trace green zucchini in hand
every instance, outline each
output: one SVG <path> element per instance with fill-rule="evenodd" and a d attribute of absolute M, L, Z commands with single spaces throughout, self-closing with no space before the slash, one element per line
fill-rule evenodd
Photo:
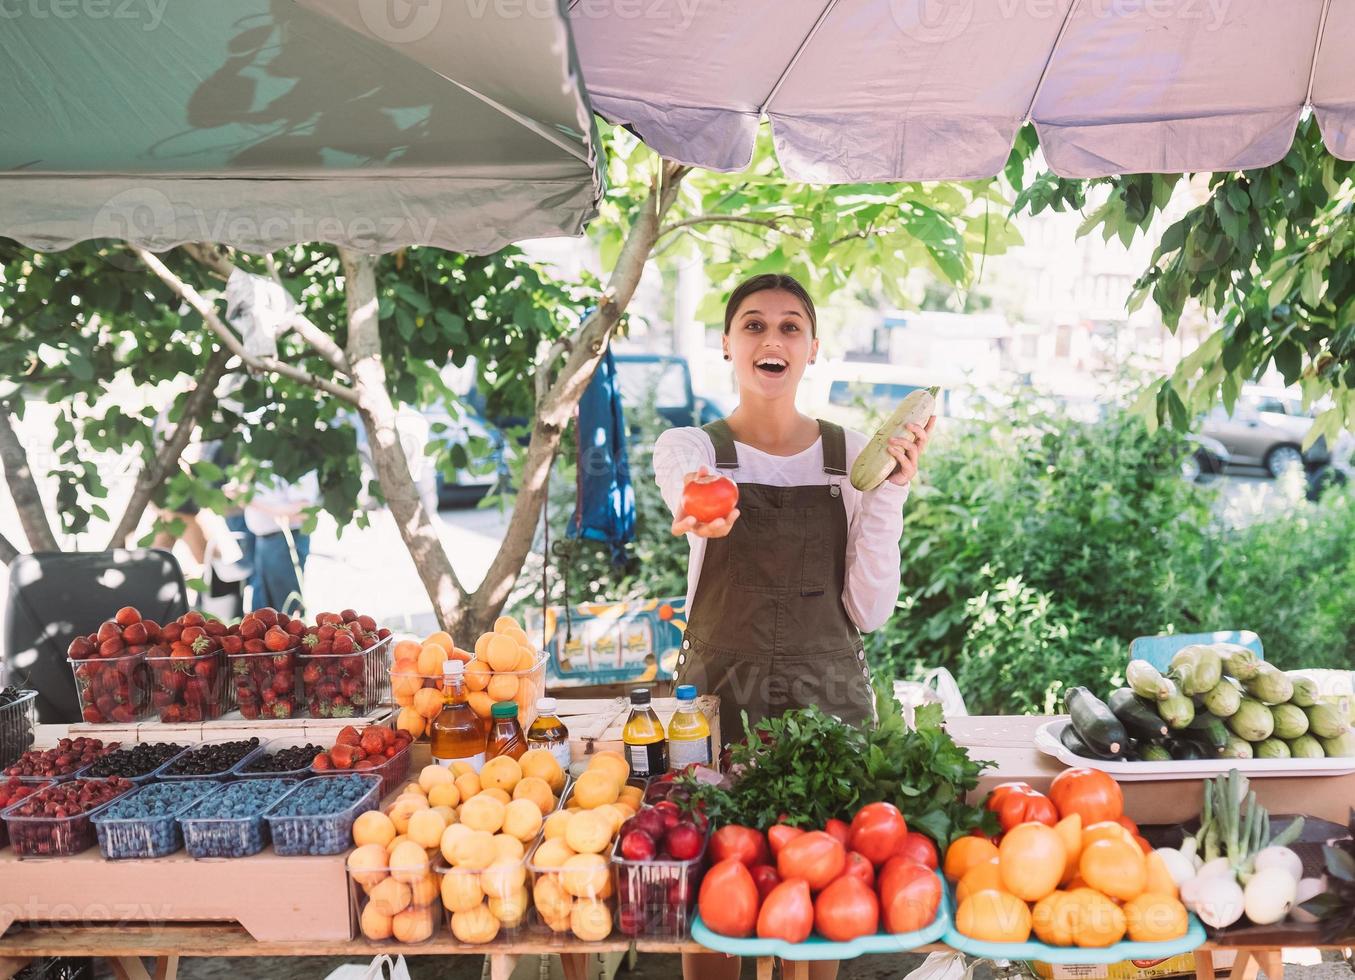
<path fill-rule="evenodd" d="M 1168 733 L 1168 726 L 1157 713 L 1155 706 L 1151 707 L 1137 697 L 1132 689 L 1126 687 L 1113 691 L 1107 699 L 1106 704 L 1118 720 L 1122 723 L 1128 734 L 1143 739 L 1151 739 L 1165 737 Z"/>
<path fill-rule="evenodd" d="M 1065 694 L 1065 705 L 1070 717 L 1072 727 L 1080 739 L 1094 752 L 1104 756 L 1116 756 L 1122 753 L 1126 745 L 1128 736 L 1123 725 L 1109 707 L 1084 687 L 1072 687 Z"/>

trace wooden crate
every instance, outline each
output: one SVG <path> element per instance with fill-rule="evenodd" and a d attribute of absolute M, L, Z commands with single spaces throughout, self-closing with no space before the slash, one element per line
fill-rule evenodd
<path fill-rule="evenodd" d="M 557 697 L 558 715 L 569 730 L 572 759 L 577 762 L 600 750 L 612 750 L 624 753 L 622 730 L 630 710 L 629 698 L 592 699 Z M 712 744 L 717 747 L 722 744 L 719 723 L 719 697 L 706 695 L 697 698 L 697 707 L 706 717 L 711 730 Z M 677 707 L 676 698 L 655 698 L 651 705 L 666 728 Z"/>
<path fill-rule="evenodd" d="M 263 741 L 270 738 L 295 736 L 329 745 L 333 743 L 339 731 L 348 724 L 357 727 L 383 722 L 393 716 L 394 708 L 380 707 L 361 717 L 330 719 L 300 718 L 248 721 L 233 712 L 217 720 L 194 723 L 168 724 L 152 720 L 124 725 L 106 724 L 38 725 L 35 730 L 35 745 L 40 748 L 54 745 L 59 738 L 84 736 L 130 744 L 138 742 L 165 742 L 196 743 L 209 740 L 238 739 L 256 736 Z"/>

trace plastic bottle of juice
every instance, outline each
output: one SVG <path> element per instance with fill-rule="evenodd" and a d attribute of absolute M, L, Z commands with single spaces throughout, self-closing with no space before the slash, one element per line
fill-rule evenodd
<path fill-rule="evenodd" d="M 486 760 L 486 744 L 487 736 L 485 724 L 467 703 L 464 676 L 464 663 L 449 659 L 443 663 L 443 683 L 444 707 L 433 721 L 430 731 L 430 752 L 434 762 L 450 767 L 454 762 L 466 762 L 478 773 Z"/>
<path fill-rule="evenodd" d="M 488 738 L 485 755 L 487 761 L 503 754 L 518 760 L 527 750 L 526 740 L 517 719 L 518 705 L 513 701 L 494 703 L 491 710 L 492 726 Z"/>
<path fill-rule="evenodd" d="M 567 771 L 571 762 L 571 754 L 568 729 L 556 713 L 558 709 L 556 698 L 551 697 L 542 697 L 536 702 L 537 716 L 527 731 L 526 736 L 529 749 L 544 749 L 549 750 L 561 767 Z"/>
<path fill-rule="evenodd" d="M 711 732 L 706 717 L 696 706 L 697 691 L 694 685 L 679 685 L 675 692 L 677 708 L 668 725 L 667 735 L 671 768 L 676 771 L 694 763 L 709 766 L 712 760 Z"/>
<path fill-rule="evenodd" d="M 669 768 L 667 741 L 662 723 L 651 706 L 651 692 L 647 689 L 635 689 L 630 693 L 631 711 L 623 729 L 623 740 L 633 777 L 646 778 L 667 772 Z"/>

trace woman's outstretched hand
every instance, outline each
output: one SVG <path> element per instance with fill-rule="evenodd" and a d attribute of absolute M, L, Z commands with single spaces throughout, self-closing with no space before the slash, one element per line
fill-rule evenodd
<path fill-rule="evenodd" d="M 898 462 L 898 467 L 888 478 L 889 482 L 902 486 L 908 485 L 917 474 L 920 457 L 925 450 L 936 422 L 936 417 L 932 416 L 924 427 L 913 424 L 906 426 L 916 438 L 912 441 L 900 438 L 889 439 L 888 452 Z"/>
<path fill-rule="evenodd" d="M 679 504 L 678 513 L 671 527 L 671 532 L 675 537 L 691 533 L 703 538 L 722 538 L 729 534 L 740 513 L 737 507 L 725 516 L 706 523 L 700 523 L 695 517 L 686 515 Z M 684 474 L 684 488 L 695 479 L 709 475 L 708 469 L 702 465 L 696 472 Z"/>

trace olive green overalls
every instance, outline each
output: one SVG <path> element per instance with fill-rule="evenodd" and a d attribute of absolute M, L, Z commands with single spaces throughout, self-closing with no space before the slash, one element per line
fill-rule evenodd
<path fill-rule="evenodd" d="M 819 420 L 826 483 L 788 488 L 739 482 L 739 518 L 727 537 L 709 539 L 677 665 L 677 682 L 720 697 L 721 738 L 726 744 L 744 739 L 743 711 L 751 725 L 787 710 L 817 704 L 826 713 L 856 726 L 875 722 L 874 702 L 861 638 L 842 604 L 849 528 L 840 486 L 847 473 L 844 431 L 838 425 Z M 737 470 L 739 464 L 733 436 L 725 420 L 703 426 L 713 443 L 717 470 Z"/>

